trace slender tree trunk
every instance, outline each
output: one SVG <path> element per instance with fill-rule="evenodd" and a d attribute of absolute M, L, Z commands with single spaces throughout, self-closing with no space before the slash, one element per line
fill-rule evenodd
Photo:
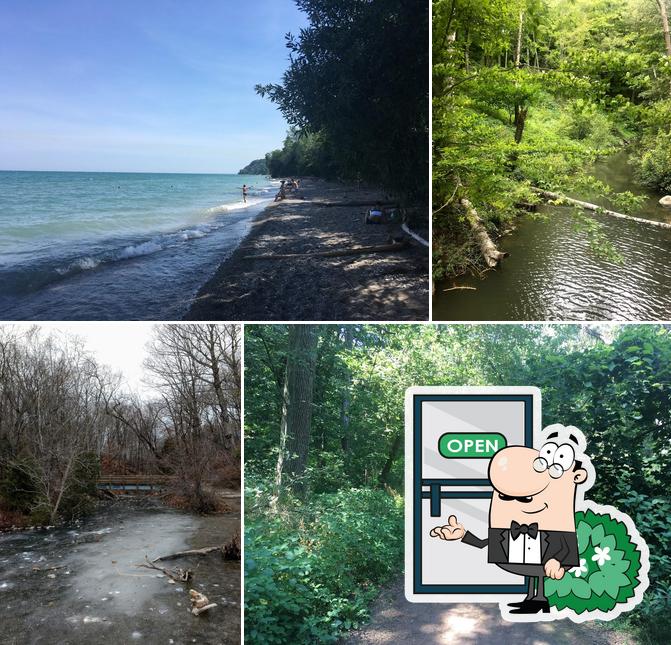
<path fill-rule="evenodd" d="M 470 72 L 470 34 L 467 28 L 465 39 L 465 68 L 466 72 Z"/>
<path fill-rule="evenodd" d="M 665 41 L 667 56 L 671 57 L 671 35 L 669 27 L 669 22 L 667 9 L 666 4 L 666 0 L 656 0 L 659 9 L 660 15 L 662 22 L 662 27 Z"/>
<path fill-rule="evenodd" d="M 350 450 L 350 418 L 349 413 L 351 402 L 351 387 L 352 377 L 350 369 L 346 367 L 345 385 L 344 387 L 341 411 L 342 434 L 341 439 L 341 447 L 346 458 Z M 347 325 L 344 330 L 344 345 L 347 351 L 352 350 L 353 342 L 353 335 L 351 326 Z"/>
<path fill-rule="evenodd" d="M 387 458 L 380 473 L 378 480 L 381 485 L 387 484 L 392 467 L 399 454 L 403 438 L 403 433 L 398 433 L 393 437 Z"/>
<path fill-rule="evenodd" d="M 306 491 L 302 479 L 308 460 L 312 413 L 312 407 L 318 336 L 318 325 L 304 325 L 296 324 L 289 327 L 289 348 L 287 358 L 283 408 L 280 431 L 280 448 L 276 470 L 276 496 L 280 494 L 285 472 L 289 480 L 289 485 L 295 494 L 301 495 Z"/>
<path fill-rule="evenodd" d="M 68 486 L 68 480 L 72 466 L 75 460 L 75 454 L 73 451 L 66 465 L 66 467 L 60 483 L 59 492 L 57 498 L 54 503 L 51 512 L 50 524 L 55 524 L 58 516 L 58 511 L 65 491 Z"/>
<path fill-rule="evenodd" d="M 668 13 L 666 5 L 666 0 L 656 0 L 658 7 L 662 23 L 662 27 L 664 35 L 667 57 L 671 58 L 671 35 L 669 27 L 669 22 Z"/>
<path fill-rule="evenodd" d="M 527 117 L 528 109 L 527 107 L 523 107 L 519 104 L 515 104 L 515 115 L 514 119 L 515 129 L 515 135 L 514 139 L 516 143 L 520 143 L 522 139 L 524 130 L 526 117 Z"/>
<path fill-rule="evenodd" d="M 520 11 L 519 20 L 518 30 L 516 51 L 515 60 L 515 65 L 518 69 L 520 66 L 521 59 L 522 41 L 523 27 L 525 11 Z"/>

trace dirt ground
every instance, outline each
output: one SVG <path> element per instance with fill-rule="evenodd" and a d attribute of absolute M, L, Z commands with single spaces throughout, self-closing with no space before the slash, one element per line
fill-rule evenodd
<path fill-rule="evenodd" d="M 429 295 L 429 248 L 413 241 L 401 250 L 334 257 L 310 256 L 275 259 L 255 259 L 248 256 L 267 254 L 309 253 L 338 250 L 354 247 L 386 244 L 388 237 L 386 226 L 364 224 L 367 206 L 335 205 L 341 203 L 371 203 L 384 198 L 383 194 L 313 179 L 304 179 L 300 189 L 284 200 L 267 207 L 253 223 L 249 235 L 200 290 L 185 319 L 190 320 L 424 320 L 428 319 Z M 426 240 L 429 231 L 416 230 Z"/>
<path fill-rule="evenodd" d="M 342 641 L 340 645 L 389 645 L 399 643 L 423 645 L 444 645 L 454 643 L 462 645 L 543 645 L 550 644 L 611 645 L 627 645 L 635 643 L 626 633 L 611 630 L 600 622 L 579 624 L 567 620 L 535 623 L 513 623 L 503 620 L 500 615 L 498 605 L 492 604 L 424 604 L 407 602 L 404 596 L 404 584 L 402 576 L 385 590 L 372 606 L 370 623 L 357 631 L 352 632 L 349 637 Z"/>

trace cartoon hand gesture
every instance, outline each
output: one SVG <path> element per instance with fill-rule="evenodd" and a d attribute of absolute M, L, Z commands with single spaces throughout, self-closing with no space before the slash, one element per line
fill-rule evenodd
<path fill-rule="evenodd" d="M 553 558 L 547 561 L 544 566 L 545 572 L 546 577 L 553 579 L 560 580 L 563 578 L 565 571 L 561 565 L 559 561 Z"/>
<path fill-rule="evenodd" d="M 465 536 L 465 531 L 463 525 L 457 522 L 457 519 L 455 515 L 450 515 L 448 519 L 448 525 L 440 527 L 435 527 L 431 530 L 430 535 L 432 537 L 438 537 L 444 540 L 452 541 L 461 539 Z"/>

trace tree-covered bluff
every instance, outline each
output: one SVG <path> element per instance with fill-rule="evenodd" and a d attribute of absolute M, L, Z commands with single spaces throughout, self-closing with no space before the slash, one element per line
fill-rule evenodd
<path fill-rule="evenodd" d="M 244 167 L 237 173 L 240 175 L 268 175 L 268 167 L 266 158 L 261 159 L 257 159 L 252 161 Z"/>

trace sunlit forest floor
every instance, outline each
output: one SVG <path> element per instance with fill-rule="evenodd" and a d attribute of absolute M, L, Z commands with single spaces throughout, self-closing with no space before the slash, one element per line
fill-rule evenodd
<path fill-rule="evenodd" d="M 384 590 L 371 609 L 371 620 L 368 624 L 342 641 L 340 645 L 390 645 L 394 643 L 421 643 L 425 645 L 444 645 L 450 643 L 470 644 L 525 645 L 550 642 L 555 643 L 605 645 L 620 645 L 637 642 L 627 632 L 610 630 L 604 623 L 594 622 L 579 624 L 566 620 L 532 623 L 512 623 L 502 619 L 497 604 L 454 604 L 410 603 L 404 598 L 403 579 L 402 575 Z"/>

